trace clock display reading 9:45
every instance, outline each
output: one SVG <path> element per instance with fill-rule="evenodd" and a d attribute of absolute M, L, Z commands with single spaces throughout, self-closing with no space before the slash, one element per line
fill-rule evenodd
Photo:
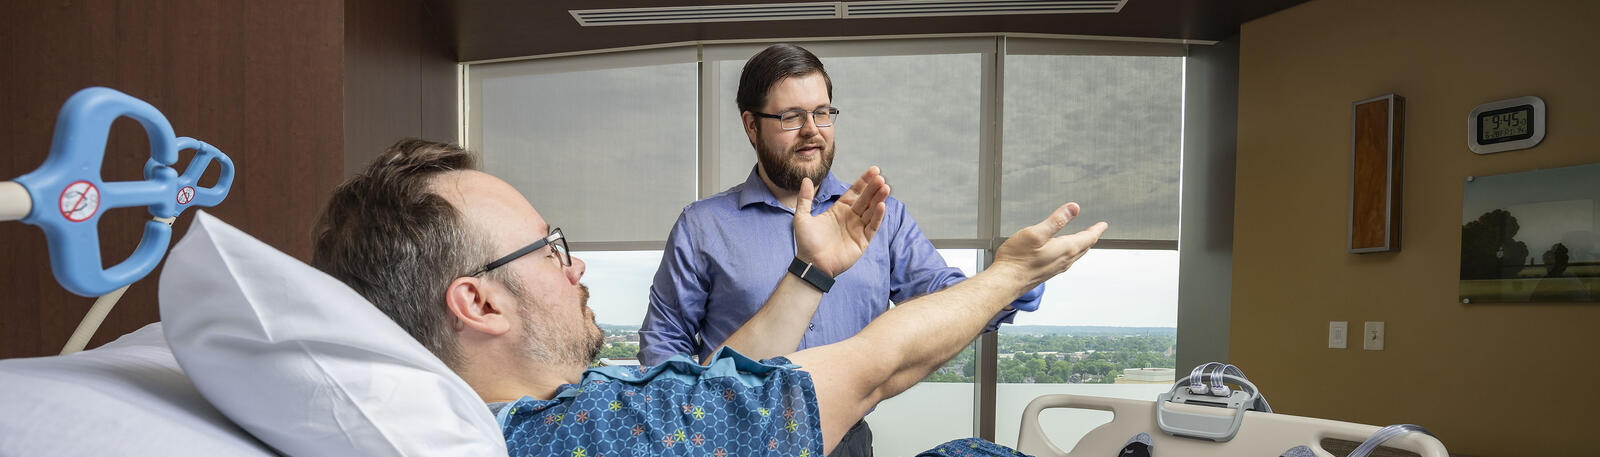
<path fill-rule="evenodd" d="M 1490 144 L 1528 138 L 1530 134 L 1530 124 L 1533 113 L 1532 106 L 1523 105 L 1515 107 L 1482 113 L 1479 118 L 1481 123 L 1479 139 L 1479 144 Z"/>

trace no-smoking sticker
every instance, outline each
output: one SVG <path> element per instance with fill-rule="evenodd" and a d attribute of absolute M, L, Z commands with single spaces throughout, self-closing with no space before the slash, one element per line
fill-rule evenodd
<path fill-rule="evenodd" d="M 179 190 L 176 200 L 179 205 L 188 204 L 194 198 L 195 190 L 192 186 L 185 186 Z"/>
<path fill-rule="evenodd" d="M 98 188 L 88 181 L 78 181 L 69 185 L 62 191 L 59 201 L 59 210 L 63 217 L 72 222 L 81 222 L 89 219 L 96 214 L 99 205 L 100 195 Z"/>

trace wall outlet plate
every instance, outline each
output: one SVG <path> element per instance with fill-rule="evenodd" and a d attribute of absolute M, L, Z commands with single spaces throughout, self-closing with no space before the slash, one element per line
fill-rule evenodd
<path fill-rule="evenodd" d="M 1328 332 L 1328 348 L 1337 349 L 1343 349 L 1347 348 L 1348 329 L 1348 321 L 1330 321 Z"/>

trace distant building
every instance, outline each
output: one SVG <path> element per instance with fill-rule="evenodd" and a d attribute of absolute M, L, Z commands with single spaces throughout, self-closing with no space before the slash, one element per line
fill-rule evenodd
<path fill-rule="evenodd" d="M 1114 380 L 1113 384 L 1173 384 L 1175 377 L 1175 370 L 1171 368 L 1129 368 L 1123 370 L 1123 374 L 1117 376 Z"/>
<path fill-rule="evenodd" d="M 1014 359 L 1015 355 L 1016 354 L 1010 353 L 1003 353 L 997 355 L 998 359 Z"/>
<path fill-rule="evenodd" d="M 639 366 L 641 362 L 636 358 L 600 358 L 599 361 L 600 366 Z"/>

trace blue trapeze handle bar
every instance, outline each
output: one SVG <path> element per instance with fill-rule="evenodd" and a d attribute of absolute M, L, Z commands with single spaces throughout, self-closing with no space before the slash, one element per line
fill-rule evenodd
<path fill-rule="evenodd" d="M 150 104 L 107 87 L 92 87 L 75 93 L 63 107 L 58 117 L 49 155 L 39 168 L 14 180 L 27 191 L 32 207 L 21 221 L 42 228 L 47 238 L 53 273 L 63 288 L 82 296 L 100 296 L 136 281 L 152 271 L 164 256 L 171 237 L 171 220 L 189 206 L 214 206 L 227 195 L 234 174 L 232 162 L 210 145 L 189 138 L 178 139 L 166 118 Z M 143 125 L 150 143 L 150 155 L 142 181 L 107 182 L 102 179 L 101 170 L 110 127 L 117 118 L 127 116 Z M 140 244 L 128 258 L 109 268 L 101 268 L 98 220 L 110 208 L 146 206 L 152 216 L 167 219 L 146 221 Z M 222 179 L 210 189 L 194 189 L 193 184 L 213 159 L 222 165 Z M 197 154 L 182 177 L 173 167 L 180 149 L 197 149 Z"/>
<path fill-rule="evenodd" d="M 176 190 L 173 197 L 150 207 L 151 213 L 159 217 L 175 218 L 189 207 L 212 207 L 220 203 L 228 195 L 234 176 L 234 166 L 231 159 L 210 144 L 188 137 L 181 137 L 176 140 L 176 150 L 195 150 L 196 154 L 191 159 L 184 172 L 176 178 Z M 198 182 L 213 161 L 219 164 L 221 173 L 216 184 L 208 188 L 198 187 Z M 145 173 L 147 177 L 157 173 L 165 166 L 152 157 L 145 165 Z"/>

